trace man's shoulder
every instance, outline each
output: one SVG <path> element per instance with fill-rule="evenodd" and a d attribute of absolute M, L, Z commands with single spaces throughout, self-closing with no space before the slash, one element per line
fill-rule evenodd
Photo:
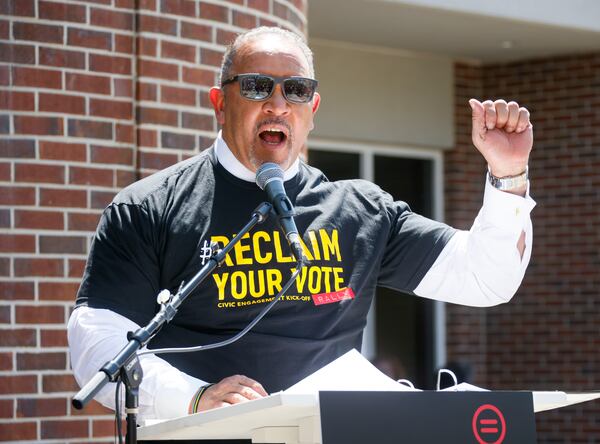
<path fill-rule="evenodd" d="M 112 204 L 122 204 L 141 205 L 151 197 L 155 198 L 164 192 L 168 192 L 170 188 L 179 183 L 181 178 L 190 175 L 198 176 L 198 172 L 205 168 L 212 168 L 213 147 L 211 147 L 190 158 L 179 162 L 135 182 L 129 185 L 119 192 L 113 200 Z"/>

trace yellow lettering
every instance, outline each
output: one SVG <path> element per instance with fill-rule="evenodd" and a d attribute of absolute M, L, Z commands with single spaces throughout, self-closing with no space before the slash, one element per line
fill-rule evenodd
<path fill-rule="evenodd" d="M 293 262 L 294 260 L 292 256 L 283 256 L 282 248 L 282 244 L 280 236 L 280 234 L 278 231 L 274 231 L 273 234 L 273 238 L 275 251 L 276 259 L 278 263 L 284 263 Z"/>
<path fill-rule="evenodd" d="M 312 247 L 315 261 L 316 260 L 320 260 L 321 256 L 319 247 L 315 232 L 312 230 L 308 232 L 309 237 Z"/>
<path fill-rule="evenodd" d="M 337 291 L 341 290 L 343 285 L 343 279 L 344 278 L 339 275 L 343 273 L 343 268 L 339 267 L 333 267 L 334 279 L 334 290 Z"/>
<path fill-rule="evenodd" d="M 265 287 L 264 270 L 257 270 L 256 272 L 258 280 L 258 289 L 255 283 L 255 271 L 253 269 L 249 273 L 249 287 L 250 295 L 255 298 L 259 298 L 265 294 Z"/>
<path fill-rule="evenodd" d="M 220 243 L 224 246 L 226 246 L 229 242 L 228 238 L 224 236 L 211 236 L 211 241 Z M 232 260 L 228 253 L 226 256 L 225 262 L 227 266 L 232 266 L 234 265 Z"/>
<path fill-rule="evenodd" d="M 218 296 L 219 300 L 224 300 L 225 295 L 224 294 L 225 287 L 228 279 L 229 273 L 225 273 L 224 272 L 222 276 L 220 276 L 216 273 L 212 275 L 218 288 Z"/>
<path fill-rule="evenodd" d="M 329 293 L 330 291 L 331 293 L 330 273 L 332 272 L 332 267 L 321 267 L 321 270 L 323 274 L 323 281 L 325 284 L 325 292 Z"/>
<path fill-rule="evenodd" d="M 302 294 L 306 278 L 307 273 L 307 269 L 306 267 L 301 270 L 301 272 L 296 278 L 297 291 Z M 291 268 L 292 274 L 296 272 L 296 268 Z"/>
<path fill-rule="evenodd" d="M 320 290 L 321 286 L 320 284 L 321 276 L 321 269 L 316 266 L 311 266 L 308 273 L 309 274 L 308 285 L 308 289 L 311 294 L 317 294 L 321 292 Z"/>
<path fill-rule="evenodd" d="M 325 229 L 320 229 L 319 232 L 321 239 L 321 243 L 323 247 L 324 260 L 330 260 L 330 256 L 335 256 L 338 262 L 341 262 L 341 257 L 338 237 L 338 233 L 337 229 L 333 229 L 330 238 Z"/>
<path fill-rule="evenodd" d="M 268 291 L 269 295 L 274 295 L 278 293 L 282 288 L 281 284 L 282 278 L 281 272 L 277 269 L 266 269 L 267 277 L 267 283 Z"/>
<path fill-rule="evenodd" d="M 271 240 L 269 234 L 263 231 L 257 231 L 253 236 L 253 244 L 254 256 L 256 260 L 259 264 L 266 264 L 272 260 L 272 253 L 268 252 L 263 256 L 261 253 L 259 242 L 261 239 L 267 242 Z"/>
<path fill-rule="evenodd" d="M 250 237 L 249 233 L 246 233 L 234 247 L 235 256 L 237 265 L 252 265 L 252 259 L 243 256 L 244 252 L 250 251 L 251 249 L 250 245 L 244 244 L 243 241 L 245 239 L 249 239 Z"/>
<path fill-rule="evenodd" d="M 232 296 L 236 299 L 242 299 L 246 297 L 247 293 L 247 284 L 246 275 L 240 271 L 235 271 L 231 276 L 231 290 Z"/>

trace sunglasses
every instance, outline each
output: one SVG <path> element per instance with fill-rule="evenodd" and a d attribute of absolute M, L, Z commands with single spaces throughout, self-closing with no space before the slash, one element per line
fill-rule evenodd
<path fill-rule="evenodd" d="M 318 85 L 318 81 L 313 79 L 301 77 L 273 77 L 261 74 L 250 73 L 236 75 L 222 82 L 222 86 L 238 81 L 240 88 L 240 95 L 249 100 L 260 101 L 268 99 L 272 95 L 276 85 L 280 83 L 284 98 L 289 102 L 294 103 L 306 103 L 311 101 Z"/>

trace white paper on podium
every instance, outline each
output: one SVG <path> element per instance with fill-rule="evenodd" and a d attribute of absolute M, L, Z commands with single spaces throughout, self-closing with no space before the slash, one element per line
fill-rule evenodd
<path fill-rule="evenodd" d="M 416 391 L 417 390 L 401 384 L 384 374 L 360 354 L 356 349 L 352 350 L 287 389 L 283 393 L 300 394 L 315 394 L 321 391 Z"/>

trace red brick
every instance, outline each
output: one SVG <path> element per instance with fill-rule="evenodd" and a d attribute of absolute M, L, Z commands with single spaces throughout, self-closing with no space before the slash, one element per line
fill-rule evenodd
<path fill-rule="evenodd" d="M 91 196 L 92 201 L 90 207 L 96 209 L 104 209 L 114 199 L 115 193 L 99 191 L 92 191 Z"/>
<path fill-rule="evenodd" d="M 0 375 L 0 394 L 9 394 L 32 393 L 37 392 L 37 375 L 20 375 L 8 376 Z"/>
<path fill-rule="evenodd" d="M 7 209 L 0 209 L 0 227 L 5 228 L 10 228 L 11 226 L 11 217 L 10 210 L 6 208 Z M 1 173 L 0 176 L 1 178 Z"/>
<path fill-rule="evenodd" d="M 35 276 L 58 277 L 62 277 L 64 273 L 64 265 L 62 259 L 36 258 L 15 258 L 14 260 L 15 276 Z"/>
<path fill-rule="evenodd" d="M 163 13 L 185 16 L 186 17 L 195 17 L 196 13 L 195 2 L 191 0 L 160 0 L 160 11 Z"/>
<path fill-rule="evenodd" d="M 57 420 L 53 421 L 47 420 L 43 420 L 41 423 L 41 439 L 55 439 L 78 438 L 88 437 L 88 425 L 87 420 Z"/>
<path fill-rule="evenodd" d="M 157 90 L 158 89 L 156 84 L 141 82 L 137 82 L 137 99 L 141 101 L 156 101 L 158 97 Z"/>
<path fill-rule="evenodd" d="M 135 129 L 134 125 L 124 124 L 118 123 L 115 125 L 116 137 L 116 141 L 130 144 L 134 144 L 134 129 Z"/>
<path fill-rule="evenodd" d="M 48 43 L 54 43 L 63 44 L 63 29 L 61 26 L 47 25 L 36 23 L 13 23 L 13 34 L 15 39 L 20 40 L 27 40 Z"/>
<path fill-rule="evenodd" d="M 0 352 L 0 371 L 14 371 L 13 361 L 14 355 L 13 357 L 13 352 Z"/>
<path fill-rule="evenodd" d="M 132 55 L 134 51 L 134 38 L 130 35 L 126 35 L 116 34 L 115 37 L 115 52 L 124 53 L 128 55 Z"/>
<path fill-rule="evenodd" d="M 15 166 L 15 180 L 18 182 L 54 183 L 64 183 L 65 179 L 65 170 L 64 166 L 60 165 L 29 164 L 27 163 L 17 163 Z"/>
<path fill-rule="evenodd" d="M 35 47 L 31 45 L 16 44 L 10 43 L 0 43 L 0 61 L 2 62 L 24 64 L 31 64 L 35 63 Z"/>
<path fill-rule="evenodd" d="M 33 110 L 35 105 L 34 102 L 34 94 L 26 92 L 6 91 L 0 91 L 0 109 L 7 110 L 20 110 L 22 111 Z"/>
<path fill-rule="evenodd" d="M 0 257 L 0 276 L 10 276 L 10 259 L 6 258 Z M 6 306 L 2 306 L 4 307 L 0 307 L 0 323 L 7 323 L 11 322 L 11 318 L 10 307 Z"/>
<path fill-rule="evenodd" d="M 80 236 L 39 235 L 39 241 L 40 253 L 49 253 L 72 254 L 85 254 L 87 251 L 87 246 L 88 242 L 86 237 Z"/>
<path fill-rule="evenodd" d="M 68 347 L 67 331 L 63 329 L 57 330 L 54 329 L 50 330 L 41 330 L 41 347 Z M 68 300 L 73 300 L 75 294 L 70 294 L 71 298 Z"/>
<path fill-rule="evenodd" d="M 158 142 L 157 131 L 138 128 L 138 133 L 137 140 L 139 146 L 148 147 L 156 147 Z"/>
<path fill-rule="evenodd" d="M 56 300 L 73 301 L 79 287 L 79 283 L 59 282 L 39 282 L 38 294 L 39 300 Z"/>
<path fill-rule="evenodd" d="M 68 229 L 71 231 L 95 231 L 99 221 L 100 215 L 93 213 L 68 213 Z"/>
<path fill-rule="evenodd" d="M 162 131 L 161 136 L 161 143 L 162 147 L 167 148 L 182 149 L 193 150 L 196 146 L 196 139 L 195 135 L 191 134 L 185 134 Z"/>
<path fill-rule="evenodd" d="M 229 9 L 225 7 L 208 3 L 200 3 L 200 18 L 207 19 L 213 21 L 218 21 L 226 23 L 230 22 L 229 21 Z"/>
<path fill-rule="evenodd" d="M 45 373 L 42 377 L 42 391 L 45 393 L 68 392 L 74 392 L 79 390 L 79 387 L 76 382 L 72 375 L 47 375 Z"/>
<path fill-rule="evenodd" d="M 126 120 L 130 120 L 133 118 L 132 109 L 132 103 L 128 102 L 111 100 L 107 100 L 90 98 L 90 115 Z"/>
<path fill-rule="evenodd" d="M 161 57 L 175 59 L 185 61 L 192 63 L 196 63 L 196 47 L 192 45 L 178 43 L 166 41 L 162 41 L 161 44 Z"/>
<path fill-rule="evenodd" d="M 79 161 L 85 161 L 87 157 L 86 152 L 86 146 L 82 144 L 59 142 L 40 141 L 40 158 L 43 159 L 64 160 Z"/>
<path fill-rule="evenodd" d="M 183 67 L 183 74 L 182 78 L 185 83 L 189 83 L 197 85 L 208 86 L 215 86 L 215 72 L 206 69 L 198 68 Z"/>
<path fill-rule="evenodd" d="M 62 88 L 62 75 L 60 71 L 56 71 L 36 68 L 16 67 L 12 67 L 12 81 L 14 86 L 19 86 L 34 87 L 58 89 Z"/>
<path fill-rule="evenodd" d="M 157 33 L 170 35 L 177 36 L 177 24 L 176 20 L 159 17 L 141 14 L 138 18 L 139 32 Z"/>
<path fill-rule="evenodd" d="M 63 213 L 57 212 L 31 210 L 15 210 L 14 217 L 16 228 L 50 229 L 57 230 L 61 230 L 64 228 L 63 217 Z"/>
<path fill-rule="evenodd" d="M 10 116 L 8 115 L 0 115 L 0 134 L 10 134 Z"/>
<path fill-rule="evenodd" d="M 14 400 L 10 399 L 1 399 L 0 402 L 0 418 L 13 418 L 14 414 Z M 4 439 L 1 437 L 3 437 L 2 432 L 0 432 L 0 439 Z"/>
<path fill-rule="evenodd" d="M 90 20 L 92 25 L 130 31 L 133 31 L 133 17 L 130 12 L 115 11 L 107 9 L 91 8 L 90 13 Z"/>
<path fill-rule="evenodd" d="M 9 426 L 0 427 L 0 441 L 11 441 L 34 440 L 38 439 L 37 432 L 37 426 L 36 422 L 12 422 Z"/>
<path fill-rule="evenodd" d="M 97 49 L 112 50 L 112 43 L 111 34 L 107 32 L 95 31 L 84 29 L 69 28 L 67 40 L 69 46 L 77 46 Z"/>
<path fill-rule="evenodd" d="M 129 98 L 133 97 L 133 83 L 131 79 L 114 79 L 114 96 L 117 97 L 129 97 Z"/>
<path fill-rule="evenodd" d="M 59 3 L 44 1 L 40 0 L 38 4 L 38 14 L 40 18 L 50 20 L 85 23 L 86 19 L 86 14 L 85 7 L 83 6 L 71 4 Z"/>
<path fill-rule="evenodd" d="M 35 202 L 35 188 L 29 187 L 20 187 L 4 186 L 0 186 L 0 205 L 33 205 Z"/>
<path fill-rule="evenodd" d="M 190 113 L 186 112 L 182 112 L 182 127 L 184 128 L 200 130 L 209 131 L 213 131 L 213 124 L 214 120 L 213 116 L 209 115 Z"/>
<path fill-rule="evenodd" d="M 221 65 L 224 52 L 209 49 L 205 48 L 200 48 L 200 62 L 205 65 L 212 65 L 218 67 Z"/>
<path fill-rule="evenodd" d="M 35 252 L 35 235 L 5 234 L 0 234 L 0 252 L 20 253 Z"/>
<path fill-rule="evenodd" d="M 21 0 L 17 1 L 13 0 L 2 0 L 0 3 L 0 14 L 4 15 L 19 16 L 24 16 L 35 17 L 35 11 L 34 0 Z"/>
<path fill-rule="evenodd" d="M 69 172 L 69 183 L 81 185 L 92 185 L 109 187 L 113 186 L 113 180 L 114 178 L 112 169 L 103 169 L 97 168 L 77 167 L 71 166 Z"/>
<path fill-rule="evenodd" d="M 73 278 L 82 278 L 83 274 L 86 264 L 86 260 L 70 259 L 68 261 L 68 277 Z M 92 199 L 93 201 L 93 196 Z"/>
<path fill-rule="evenodd" d="M 10 81 L 10 75 L 9 66 L 0 66 L 0 85 L 4 86 L 9 85 Z"/>
<path fill-rule="evenodd" d="M 94 163 L 110 164 L 133 165 L 133 150 L 129 147 L 113 147 L 91 146 L 91 161 Z"/>
<path fill-rule="evenodd" d="M 6 330 L 2 329 L 0 336 L 0 347 L 33 347 L 37 346 L 37 334 L 35 329 L 14 329 Z"/>
<path fill-rule="evenodd" d="M 140 10 L 147 9 L 145 10 L 156 11 L 157 7 L 157 0 L 137 0 L 139 1 L 138 6 Z"/>
<path fill-rule="evenodd" d="M 65 321 L 64 308 L 61 306 L 18 306 L 15 308 L 16 312 L 16 322 L 22 324 L 63 324 Z"/>
<path fill-rule="evenodd" d="M 123 188 L 131 184 L 139 179 L 138 175 L 134 171 L 128 170 L 116 170 L 116 186 L 119 188 Z"/>
<path fill-rule="evenodd" d="M 9 281 L 0 281 L 0 299 L 5 300 L 11 300 L 34 299 L 34 286 L 33 282 Z M 0 335 L 0 344 L 2 344 L 3 340 L 2 336 L 11 336 L 9 335 Z"/>
<path fill-rule="evenodd" d="M 161 86 L 161 102 L 165 103 L 169 103 L 182 105 L 195 106 L 196 104 L 196 97 L 195 90 L 187 88 L 183 88 L 167 86 Z"/>
<path fill-rule="evenodd" d="M 106 72 L 115 74 L 132 75 L 131 66 L 131 59 L 128 57 L 117 57 L 94 54 L 90 54 L 90 70 L 96 72 Z"/>
<path fill-rule="evenodd" d="M 110 77 L 92 75 L 80 74 L 66 73 L 66 89 L 70 90 L 100 94 L 110 94 L 111 90 L 110 81 Z"/>
<path fill-rule="evenodd" d="M 92 437 L 110 437 L 114 436 L 114 432 L 115 426 L 114 419 L 100 419 L 92 421 Z"/>
<path fill-rule="evenodd" d="M 0 181 L 4 181 L 9 182 L 12 180 L 11 175 L 11 164 L 7 162 L 2 162 L 4 163 L 0 163 Z"/>
<path fill-rule="evenodd" d="M 268 13 L 269 11 L 269 0 L 247 0 L 247 5 L 249 8 L 256 9 L 263 12 Z"/>
<path fill-rule="evenodd" d="M 85 114 L 85 98 L 80 96 L 76 96 L 60 94 L 52 94 L 40 93 L 38 105 L 40 111 L 44 111 L 74 114 Z"/>
<path fill-rule="evenodd" d="M 113 124 L 109 122 L 103 122 L 88 120 L 83 120 L 69 119 L 68 124 L 68 135 L 71 137 L 79 137 L 101 139 L 113 139 Z"/>
<path fill-rule="evenodd" d="M 177 126 L 177 111 L 164 109 L 165 108 L 159 108 L 139 107 L 137 114 L 138 118 L 138 122 L 141 124 L 160 124 L 170 126 Z"/>
<path fill-rule="evenodd" d="M 14 116 L 14 124 L 15 134 L 51 135 L 64 135 L 63 118 L 28 116 Z"/>
<path fill-rule="evenodd" d="M 67 414 L 67 398 L 22 398 L 17 400 L 17 417 L 38 417 L 59 416 L 63 416 Z"/>
<path fill-rule="evenodd" d="M 65 352 L 54 352 L 32 353 L 19 352 L 21 353 L 17 353 L 17 370 L 46 370 L 50 369 L 55 370 L 61 370 L 66 369 L 67 361 Z"/>
<path fill-rule="evenodd" d="M 181 22 L 181 35 L 182 37 L 198 41 L 211 42 L 212 40 L 212 32 L 213 28 L 208 25 L 186 22 Z"/>
<path fill-rule="evenodd" d="M 221 45 L 228 45 L 232 43 L 235 39 L 237 35 L 235 32 L 229 31 L 222 29 L 218 28 L 220 29 L 217 29 L 216 39 L 216 43 L 220 44 Z M 263 24 L 261 21 L 261 26 L 263 26 Z"/>
<path fill-rule="evenodd" d="M 9 25 L 10 27 L 9 21 L 5 20 L 0 20 L 0 39 L 8 40 L 9 38 Z"/>
<path fill-rule="evenodd" d="M 233 11 L 233 25 L 237 26 L 242 28 L 249 29 L 253 28 L 257 26 L 257 17 L 254 15 L 248 14 L 238 11 Z"/>
<path fill-rule="evenodd" d="M 81 207 L 85 208 L 87 205 L 87 193 L 83 190 L 61 189 L 48 189 L 44 188 L 40 190 L 40 205 L 43 206 L 70 207 Z"/>
<path fill-rule="evenodd" d="M 156 57 L 157 53 L 157 40 L 152 38 L 144 37 L 137 37 L 137 46 L 138 54 L 148 56 Z"/>
<path fill-rule="evenodd" d="M 177 65 L 160 62 L 144 60 L 140 60 L 138 68 L 139 68 L 139 76 L 144 77 L 157 78 L 167 80 L 178 80 L 178 67 Z"/>
<path fill-rule="evenodd" d="M 163 169 L 174 164 L 178 161 L 177 155 L 173 154 L 160 153 L 152 152 L 147 152 L 140 151 L 138 154 L 138 164 L 140 168 L 147 169 L 151 169 L 158 170 Z"/>
<path fill-rule="evenodd" d="M 0 157 L 5 158 L 35 158 L 35 140 L 31 139 L 0 139 Z"/>

